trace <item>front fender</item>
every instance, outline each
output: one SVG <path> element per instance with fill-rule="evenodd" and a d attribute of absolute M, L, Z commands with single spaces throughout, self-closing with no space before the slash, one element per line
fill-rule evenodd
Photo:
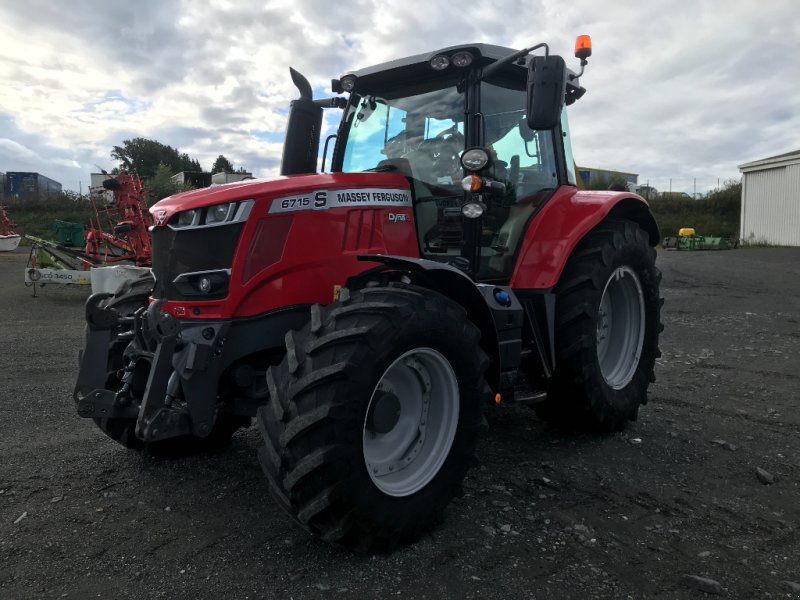
<path fill-rule="evenodd" d="M 641 196 L 628 192 L 602 191 L 579 191 L 571 186 L 562 186 L 534 217 L 527 230 L 510 283 L 513 289 L 550 289 L 557 283 L 566 262 L 575 247 L 586 234 L 606 218 L 616 218 L 633 220 L 647 233 L 652 247 L 660 241 L 660 235 L 657 224 L 647 203 Z"/>
<path fill-rule="evenodd" d="M 499 339 L 493 316 L 484 297 L 472 279 L 459 269 L 447 264 L 431 260 L 406 257 L 375 255 L 361 255 L 357 258 L 362 261 L 380 262 L 389 269 L 406 273 L 412 283 L 441 293 L 460 305 L 466 310 L 468 318 L 481 330 L 480 346 L 491 359 L 486 374 L 487 381 L 494 391 L 498 389 L 502 364 Z M 372 270 L 368 270 L 350 281 L 348 285 L 357 284 L 358 278 L 363 276 L 366 282 Z"/>

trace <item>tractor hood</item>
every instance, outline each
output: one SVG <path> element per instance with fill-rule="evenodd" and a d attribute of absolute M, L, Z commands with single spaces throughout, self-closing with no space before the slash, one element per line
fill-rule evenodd
<path fill-rule="evenodd" d="M 159 201 L 149 209 L 157 227 L 166 224 L 173 215 L 180 212 L 223 203 L 263 197 L 302 194 L 318 190 L 373 187 L 382 188 L 409 189 L 408 179 L 396 173 L 367 173 L 327 173 L 281 176 L 271 178 L 238 182 L 175 194 Z"/>

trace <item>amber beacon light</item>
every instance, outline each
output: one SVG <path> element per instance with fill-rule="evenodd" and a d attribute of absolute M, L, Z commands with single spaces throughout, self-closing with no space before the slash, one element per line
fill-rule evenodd
<path fill-rule="evenodd" d="M 592 52 L 591 37 L 588 35 L 581 35 L 576 38 L 575 47 L 575 57 L 584 60 L 591 56 Z"/>

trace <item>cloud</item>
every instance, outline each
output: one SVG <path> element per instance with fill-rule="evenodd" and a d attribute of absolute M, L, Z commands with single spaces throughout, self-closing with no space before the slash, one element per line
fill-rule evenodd
<path fill-rule="evenodd" d="M 574 67 L 571 50 L 575 34 L 590 33 L 596 50 L 581 81 L 589 91 L 571 110 L 573 146 L 578 164 L 636 172 L 657 187 L 689 190 L 696 178 L 700 191 L 737 174 L 738 163 L 800 148 L 800 113 L 794 74 L 800 70 L 793 44 L 800 36 L 800 25 L 793 0 L 754 4 L 748 0 L 702 0 L 690 3 L 623 0 L 603 5 L 587 0 L 565 3 L 559 0 L 473 0 L 468 11 L 454 10 L 451 3 L 406 0 L 398 11 L 379 0 L 238 0 L 211 0 L 201 5 L 184 0 L 141 0 L 133 4 L 78 0 L 67 5 L 46 0 L 30 0 L 0 6 L 0 77 L 4 83 L 0 109 L 0 171 L 16 169 L 15 159 L 75 190 L 97 163 L 109 168 L 111 147 L 131 137 L 148 137 L 179 148 L 208 168 L 219 153 L 262 176 L 277 173 L 288 103 L 297 94 L 287 74 L 290 65 L 307 75 L 317 94 L 327 94 L 331 78 L 353 69 L 464 42 L 482 42 L 521 48 L 545 40 Z M 325 123 L 332 132 L 339 114 L 329 110 Z"/>
<path fill-rule="evenodd" d="M 13 140 L 5 138 L 0 138 L 0 159 L 6 161 L 15 161 L 28 162 L 39 158 L 37 154 L 28 148 Z"/>

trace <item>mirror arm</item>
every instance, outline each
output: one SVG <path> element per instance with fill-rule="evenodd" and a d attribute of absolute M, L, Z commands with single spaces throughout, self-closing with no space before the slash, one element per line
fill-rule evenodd
<path fill-rule="evenodd" d="M 588 63 L 588 61 L 584 58 L 585 59 L 581 59 L 580 63 L 581 69 L 579 73 L 575 74 L 570 74 L 569 77 L 569 81 L 573 81 L 577 79 L 583 75 L 585 68 L 585 67 Z"/>
<path fill-rule="evenodd" d="M 495 73 L 505 65 L 518 59 L 524 57 L 531 52 L 542 47 L 545 48 L 545 57 L 549 56 L 549 46 L 545 43 L 541 43 L 529 48 L 524 49 L 500 59 L 483 70 L 479 79 L 484 79 Z"/>
<path fill-rule="evenodd" d="M 332 97 L 330 98 L 326 98 L 313 100 L 313 103 L 317 106 L 324 108 L 335 108 L 344 109 L 347 103 L 347 99 L 342 97 Z"/>

